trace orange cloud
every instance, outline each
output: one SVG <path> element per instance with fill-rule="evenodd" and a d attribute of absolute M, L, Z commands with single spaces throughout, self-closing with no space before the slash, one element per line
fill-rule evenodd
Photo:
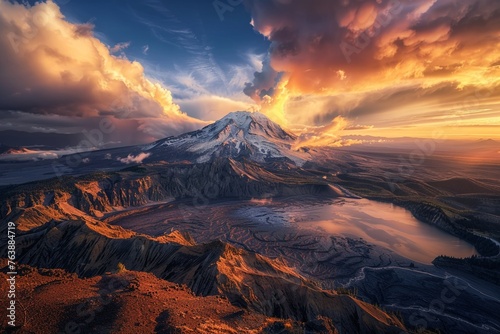
<path fill-rule="evenodd" d="M 344 147 L 363 143 L 363 141 L 350 138 L 343 138 L 342 135 L 344 130 L 350 130 L 362 128 L 366 126 L 357 125 L 353 125 L 346 119 L 341 116 L 337 116 L 328 124 L 323 126 L 311 127 L 295 130 L 298 133 L 300 133 L 294 146 L 295 150 L 304 147 L 322 147 L 326 146 L 335 147 Z"/>
<path fill-rule="evenodd" d="M 0 110 L 17 110 L 29 113 L 92 117 L 107 116 L 122 118 L 138 119 L 143 124 L 153 122 L 159 124 L 165 135 L 171 130 L 186 131 L 200 127 L 203 123 L 184 114 L 173 101 L 171 93 L 159 83 L 148 79 L 141 64 L 127 59 L 123 56 L 118 57 L 110 53 L 122 51 L 128 44 L 124 43 L 109 47 L 93 36 L 93 27 L 88 24 L 74 24 L 66 21 L 56 4 L 51 1 L 37 3 L 31 7 L 0 0 L 0 48 L 2 52 L 0 59 L 0 93 L 1 97 Z"/>
<path fill-rule="evenodd" d="M 476 99 L 478 105 L 495 103 L 500 102 L 500 66 L 496 65 L 500 60 L 500 2 L 483 0 L 421 0 L 417 1 L 397 0 L 319 0 L 312 2 L 293 0 L 283 2 L 255 0 L 244 2 L 251 13 L 254 28 L 270 40 L 270 71 L 282 74 L 280 83 L 273 87 L 265 86 L 265 90 L 275 93 L 274 87 L 281 87 L 277 96 L 270 95 L 272 101 L 280 100 L 278 107 L 283 106 L 281 111 L 271 108 L 273 114 L 282 113 L 281 118 L 293 122 L 304 122 L 308 124 L 324 124 L 339 115 L 349 118 L 353 117 L 352 112 L 359 114 L 364 110 L 373 110 L 375 104 L 383 105 L 387 113 L 384 117 L 389 128 L 394 119 L 403 115 L 407 125 L 413 123 L 410 110 L 404 111 L 405 105 L 401 105 L 400 95 L 404 95 L 421 122 L 426 122 L 421 113 L 426 112 L 429 117 L 450 110 L 449 99 L 461 104 L 467 97 L 464 92 L 488 91 L 489 95 Z M 372 124 L 369 113 L 364 113 L 362 122 Z M 265 67 L 255 78 L 267 77 Z M 287 92 L 286 96 L 278 95 L 283 89 Z M 315 108 L 298 108 L 307 104 Z"/>

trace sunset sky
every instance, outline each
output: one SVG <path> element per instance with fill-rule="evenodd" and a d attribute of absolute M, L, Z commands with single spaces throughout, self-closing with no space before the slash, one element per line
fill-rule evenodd
<path fill-rule="evenodd" d="M 482 0 L 311 0 L 130 1 L 101 1 L 67 0 L 23 3 L 0 0 L 0 130 L 70 135 L 97 128 L 104 118 L 118 128 L 106 138 L 111 146 L 141 143 L 197 129 L 235 110 L 259 110 L 281 124 L 306 138 L 308 145 L 338 145 L 341 136 L 410 137 L 431 137 L 438 130 L 451 139 L 500 138 L 500 1 Z"/>

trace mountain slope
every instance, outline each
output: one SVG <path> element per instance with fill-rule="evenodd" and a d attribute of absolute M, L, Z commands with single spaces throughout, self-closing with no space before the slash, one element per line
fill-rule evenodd
<path fill-rule="evenodd" d="M 369 304 L 360 301 L 346 295 L 339 295 L 332 291 L 322 290 L 313 282 L 304 278 L 278 260 L 274 260 L 216 241 L 206 244 L 193 245 L 189 238 L 178 234 L 174 237 L 181 242 L 172 242 L 172 236 L 150 237 L 101 223 L 87 223 L 76 221 L 70 221 L 59 223 L 53 222 L 21 234 L 17 237 L 19 262 L 42 268 L 62 268 L 85 277 L 91 277 L 115 270 L 119 262 L 132 270 L 149 272 L 160 278 L 173 282 L 187 285 L 196 295 L 225 295 L 233 305 L 269 316 L 304 321 L 313 321 L 322 316 L 331 319 L 335 326 L 341 326 L 343 332 L 370 333 L 399 333 L 405 328 L 398 319 Z"/>
<path fill-rule="evenodd" d="M 119 171 L 129 166 L 146 165 L 150 166 L 154 165 L 161 166 L 178 163 L 191 164 L 211 163 L 219 159 L 232 159 L 238 161 L 250 161 L 261 165 L 265 168 L 276 166 L 291 168 L 301 167 L 311 158 L 311 154 L 302 150 L 293 150 L 296 140 L 296 136 L 285 130 L 262 114 L 247 112 L 233 112 L 216 122 L 200 130 L 183 134 L 179 136 L 162 139 L 150 144 L 106 149 L 65 155 L 53 160 L 39 161 L 25 161 L 21 164 L 5 162 L 2 166 L 2 177 L 0 181 L 0 186 L 6 186 L 70 175 L 75 176 L 89 174 L 99 171 Z"/>
<path fill-rule="evenodd" d="M 288 159 L 301 166 L 309 156 L 305 153 L 296 151 L 292 149 L 296 136 L 284 130 L 277 124 L 273 122 L 264 115 L 256 112 L 234 112 L 227 115 L 218 121 L 200 130 L 192 132 L 176 137 L 169 137 L 144 147 L 145 150 L 150 152 L 154 155 L 173 151 L 182 152 L 182 155 L 194 160 L 199 163 L 206 162 L 217 157 L 246 158 L 258 162 L 268 162 L 278 159 Z"/>
<path fill-rule="evenodd" d="M 227 299 L 216 296 L 199 297 L 194 295 L 185 286 L 159 279 L 152 274 L 126 270 L 85 279 L 58 269 L 43 269 L 22 265 L 19 269 L 19 282 L 17 288 L 17 299 L 28 312 L 24 315 L 21 311 L 16 322 L 20 328 L 15 333 L 37 333 L 41 334 L 60 333 L 115 333 L 126 334 L 149 333 L 190 333 L 213 334 L 261 333 L 272 334 L 283 333 L 283 327 L 295 333 L 325 334 L 338 333 L 328 319 L 322 318 L 306 323 L 296 321 L 271 318 L 233 306 Z M 7 266 L 7 261 L 0 260 L 0 268 Z M 6 327 L 7 317 L 0 324 L 1 329 Z M 5 280 L 8 276 L 0 271 L 0 279 Z M 74 325 L 78 330 L 68 331 Z M 72 291 L 71 295 L 60 291 Z"/>

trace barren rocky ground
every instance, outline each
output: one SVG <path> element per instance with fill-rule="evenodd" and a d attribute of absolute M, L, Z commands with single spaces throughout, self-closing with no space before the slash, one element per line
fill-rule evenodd
<path fill-rule="evenodd" d="M 324 328 L 336 328 L 340 333 L 359 324 L 359 330 L 388 332 L 391 324 L 413 330 L 437 330 L 447 333 L 494 333 L 500 331 L 496 310 L 500 304 L 500 287 L 498 283 L 499 198 L 498 169 L 493 165 L 470 165 L 453 161 L 452 169 L 447 157 L 431 156 L 411 174 L 400 174 L 397 154 L 335 151 L 316 151 L 314 160 L 301 167 L 282 162 L 264 166 L 247 161 L 217 160 L 203 164 L 153 162 L 147 165 L 81 176 L 75 175 L 35 183 L 4 187 L 1 199 L 2 221 L 15 221 L 18 227 L 20 259 L 36 272 L 41 268 L 60 268 L 79 275 L 71 282 L 85 286 L 87 281 L 104 279 L 121 262 L 141 280 L 154 279 L 139 272 L 151 273 L 166 284 L 185 284 L 201 305 L 215 295 L 224 296 L 233 307 L 259 319 L 258 326 L 245 326 L 258 332 L 302 329 L 309 323 L 325 316 Z M 352 235 L 343 235 L 309 227 L 307 219 L 290 221 L 281 212 L 291 211 L 298 212 L 307 205 L 321 205 L 360 197 L 394 204 L 406 209 L 421 221 L 475 246 L 480 257 L 469 259 L 453 259 L 440 256 L 433 264 L 415 262 L 395 252 Z M 174 319 L 185 310 L 171 309 L 169 324 L 181 332 L 190 332 Z M 233 322 L 220 323 L 216 315 L 208 315 L 218 325 L 245 332 Z M 63 310 L 74 307 L 64 301 L 55 318 L 70 319 Z M 267 329 L 267 321 L 272 318 L 282 319 Z M 106 326 L 119 331 L 113 317 Z M 35 305 L 41 296 L 33 299 L 33 308 L 44 308 L 46 304 Z M 117 305 L 102 314 L 117 314 Z M 46 284 L 34 275 L 35 286 Z M 54 297 L 60 286 L 52 282 Z M 202 330 L 200 321 L 194 330 Z"/>

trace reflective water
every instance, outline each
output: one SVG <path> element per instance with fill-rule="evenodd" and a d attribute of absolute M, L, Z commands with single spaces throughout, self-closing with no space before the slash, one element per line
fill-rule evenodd
<path fill-rule="evenodd" d="M 330 234 L 347 236 L 357 238 L 362 238 L 370 243 L 384 247 L 415 261 L 423 263 L 431 263 L 434 258 L 440 255 L 445 255 L 457 257 L 467 257 L 477 253 L 472 245 L 433 226 L 419 221 L 407 210 L 390 204 L 361 199 L 343 199 L 334 203 L 314 205 L 289 205 L 283 206 L 272 204 L 253 208 L 254 212 L 253 219 L 271 224 L 293 224 L 303 228 L 319 229 Z M 252 216 L 251 212 L 239 212 L 247 217 Z"/>
<path fill-rule="evenodd" d="M 296 229 L 303 230 L 303 236 L 326 235 L 344 236 L 356 239 L 362 238 L 368 243 L 381 246 L 414 261 L 429 264 L 439 255 L 445 255 L 457 257 L 467 257 L 477 253 L 472 245 L 433 226 L 419 221 L 407 210 L 391 204 L 361 199 L 338 199 L 337 201 L 300 198 L 275 200 L 249 200 L 219 202 L 201 207 L 179 204 L 166 204 L 144 211 L 131 212 L 117 220 L 116 224 L 141 233 L 160 235 L 173 228 L 189 232 L 199 242 L 208 242 L 215 239 L 229 240 L 257 251 L 261 241 L 255 239 L 254 234 L 265 235 L 280 234 L 288 232 L 293 234 Z M 262 242 L 267 247 L 269 243 Z"/>

